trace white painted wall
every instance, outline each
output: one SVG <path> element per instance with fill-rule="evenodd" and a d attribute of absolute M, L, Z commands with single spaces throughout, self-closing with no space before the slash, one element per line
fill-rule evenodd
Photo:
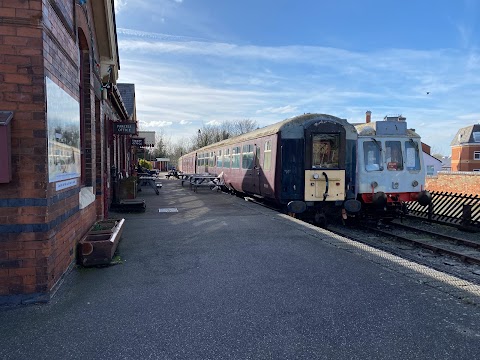
<path fill-rule="evenodd" d="M 442 162 L 438 159 L 424 152 L 423 151 L 423 155 L 424 165 L 426 169 L 426 175 L 430 176 L 438 174 L 437 173 L 437 172 L 442 170 Z"/>

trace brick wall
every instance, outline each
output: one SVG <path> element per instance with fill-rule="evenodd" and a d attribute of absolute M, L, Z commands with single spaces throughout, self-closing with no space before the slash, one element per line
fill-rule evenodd
<path fill-rule="evenodd" d="M 75 2 L 67 0 L 53 2 L 37 0 L 0 1 L 0 110 L 10 110 L 15 113 L 11 123 L 12 135 L 12 182 L 0 185 L 0 304 L 3 296 L 25 296 L 32 298 L 48 294 L 76 259 L 75 246 L 97 218 L 101 218 L 103 207 L 96 204 L 102 201 L 100 188 L 96 189 L 100 194 L 95 202 L 79 211 L 79 186 L 57 191 L 54 183 L 48 183 L 48 168 L 47 116 L 45 106 L 45 76 L 47 76 L 78 102 L 79 74 L 78 53 L 73 6 Z M 96 93 L 91 89 L 86 111 L 91 125 L 89 144 L 95 144 L 97 132 L 94 119 L 100 119 L 95 103 Z M 96 146 L 92 145 L 89 182 L 96 188 L 96 176 L 99 172 L 96 167 L 102 160 L 96 161 Z M 90 73 L 91 79 L 88 89 L 98 88 L 98 81 Z M 89 34 L 86 19 L 80 25 L 85 33 Z"/>
<path fill-rule="evenodd" d="M 480 169 L 480 160 L 475 160 L 474 155 L 475 152 L 480 151 L 480 145 L 470 144 L 465 145 L 452 147 L 452 152 L 451 163 L 452 171 L 472 171 L 475 169 Z"/>
<path fill-rule="evenodd" d="M 480 195 L 480 172 L 440 172 L 435 176 L 428 176 L 426 180 L 426 189 L 430 191 L 448 192 L 459 193 L 470 195 Z"/>

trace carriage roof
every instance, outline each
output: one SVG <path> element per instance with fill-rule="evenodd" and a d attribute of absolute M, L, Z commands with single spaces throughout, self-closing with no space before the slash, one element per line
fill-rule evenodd
<path fill-rule="evenodd" d="M 197 152 L 202 151 L 208 151 L 213 148 L 216 148 L 220 146 L 226 146 L 274 134 L 281 132 L 293 132 L 301 126 L 303 135 L 303 130 L 305 123 L 320 121 L 326 121 L 335 122 L 347 128 L 349 128 L 352 133 L 356 132 L 354 126 L 345 119 L 343 119 L 327 114 L 305 114 L 286 119 L 277 123 L 263 127 L 241 135 L 226 139 L 216 143 L 205 146 L 196 150 Z"/>

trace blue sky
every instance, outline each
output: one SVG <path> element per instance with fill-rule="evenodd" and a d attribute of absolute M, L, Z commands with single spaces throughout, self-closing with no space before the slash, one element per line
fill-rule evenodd
<path fill-rule="evenodd" d="M 218 124 L 224 121 L 250 119 L 263 126 L 306 112 L 325 113 L 348 119 L 351 123 L 364 122 L 366 110 L 372 111 L 372 120 L 381 120 L 384 116 L 401 114 L 407 118 L 408 128 L 414 128 L 435 153 L 450 154 L 450 143 L 459 128 L 480 122 L 480 2 L 473 0 L 410 0 L 398 1 L 362 0 L 294 0 L 115 0 L 120 63 L 119 82 L 135 84 L 138 117 L 141 130 L 155 130 L 174 142 L 189 139 L 204 125 Z"/>

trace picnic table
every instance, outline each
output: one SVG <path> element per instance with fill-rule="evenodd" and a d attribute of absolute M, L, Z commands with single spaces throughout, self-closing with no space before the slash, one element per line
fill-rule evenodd
<path fill-rule="evenodd" d="M 208 187 L 212 190 L 220 191 L 223 184 L 223 178 L 216 175 L 210 174 L 191 174 L 188 178 L 191 190 L 192 188 L 195 193 L 199 187 Z M 182 183 L 183 186 L 183 180 Z"/>
<path fill-rule="evenodd" d="M 179 179 L 179 173 L 176 171 L 172 171 L 173 170 L 169 171 L 165 176 L 168 180 L 169 179 L 172 177 Z"/>
<path fill-rule="evenodd" d="M 158 188 L 163 186 L 162 185 L 162 184 L 155 181 L 159 179 L 155 176 L 141 175 L 137 178 L 139 179 L 138 185 L 139 187 L 139 191 L 141 191 L 140 187 L 145 186 L 150 186 L 155 191 L 156 195 L 159 195 L 159 191 Z"/>

